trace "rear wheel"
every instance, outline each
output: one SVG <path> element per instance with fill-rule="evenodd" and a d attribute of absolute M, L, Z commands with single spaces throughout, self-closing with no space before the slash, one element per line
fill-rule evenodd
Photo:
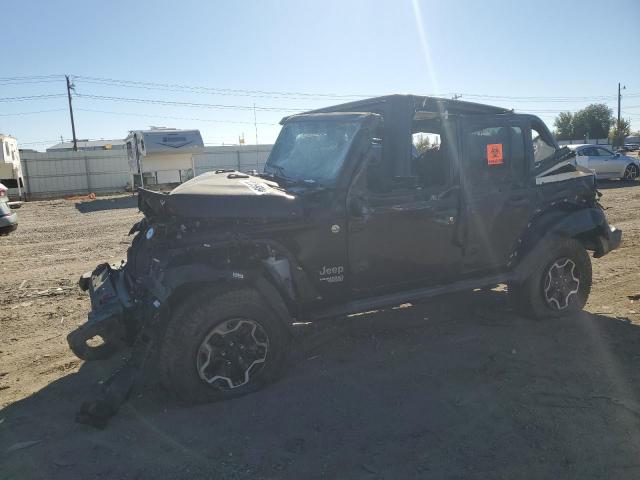
<path fill-rule="evenodd" d="M 592 271 L 590 259 L 587 252 L 579 242 L 571 238 L 560 238 L 549 241 L 537 266 L 527 279 L 522 284 L 509 284 L 509 292 L 517 306 L 525 314 L 536 318 L 553 317 L 558 317 L 571 314 L 581 310 L 586 303 L 590 292 L 592 280 Z"/>
<path fill-rule="evenodd" d="M 241 289 L 218 294 L 207 291 L 198 294 L 184 302 L 172 317 L 163 340 L 160 359 L 163 383 L 181 399 L 190 403 L 208 402 L 242 395 L 256 390 L 277 378 L 284 364 L 288 334 L 283 324 L 264 303 L 258 292 L 252 289 Z"/>
<path fill-rule="evenodd" d="M 640 175 L 640 170 L 638 166 L 633 164 L 629 164 L 626 168 L 623 177 L 626 180 L 632 181 L 637 179 Z"/>

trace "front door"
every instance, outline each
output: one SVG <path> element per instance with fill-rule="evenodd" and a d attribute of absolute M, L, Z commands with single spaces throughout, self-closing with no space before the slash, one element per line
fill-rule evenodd
<path fill-rule="evenodd" d="M 529 126 L 517 116 L 498 116 L 466 117 L 462 123 L 462 146 L 463 154 L 461 182 L 464 197 L 465 253 L 463 264 L 463 273 L 494 273 L 505 269 L 511 260 L 520 235 L 524 232 L 536 203 L 536 188 L 528 174 L 533 164 L 533 150 Z"/>
<path fill-rule="evenodd" d="M 406 158 L 393 160 L 407 162 L 400 171 L 409 172 L 409 176 L 397 177 L 385 175 L 381 179 L 375 164 L 364 166 L 354 179 L 347 199 L 348 221 L 348 259 L 351 287 L 355 294 L 371 294 L 437 284 L 455 279 L 463 252 L 454 239 L 458 223 L 459 189 L 451 160 L 453 153 L 450 148 L 455 140 L 446 138 L 445 132 L 454 132 L 452 128 L 445 128 L 441 120 L 413 121 L 412 136 L 407 131 L 406 144 Z M 383 168 L 378 171 L 390 171 Z"/>

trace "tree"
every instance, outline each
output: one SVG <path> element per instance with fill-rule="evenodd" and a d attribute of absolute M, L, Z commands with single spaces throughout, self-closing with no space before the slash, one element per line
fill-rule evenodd
<path fill-rule="evenodd" d="M 418 134 L 414 136 L 414 145 L 418 153 L 421 154 L 427 150 L 431 148 L 431 143 L 429 137 L 423 134 Z"/>
<path fill-rule="evenodd" d="M 571 112 L 561 112 L 556 118 L 554 122 L 556 137 L 561 140 L 576 139 L 582 139 L 588 136 L 590 138 L 606 138 L 613 123 L 612 110 L 605 104 L 592 104 L 572 114 Z"/>
<path fill-rule="evenodd" d="M 562 112 L 555 118 L 554 125 L 556 129 L 554 133 L 557 139 L 562 140 L 568 140 L 574 138 L 573 127 L 573 121 L 574 117 L 571 112 Z"/>
<path fill-rule="evenodd" d="M 615 124 L 610 133 L 609 137 L 613 144 L 619 146 L 624 144 L 625 138 L 631 134 L 630 122 L 622 118 L 619 123 L 616 120 L 616 126 Z"/>
<path fill-rule="evenodd" d="M 612 111 L 606 104 L 592 104 L 575 113 L 573 120 L 573 132 L 577 139 L 587 137 L 591 138 L 608 138 L 609 131 L 613 122 Z"/>

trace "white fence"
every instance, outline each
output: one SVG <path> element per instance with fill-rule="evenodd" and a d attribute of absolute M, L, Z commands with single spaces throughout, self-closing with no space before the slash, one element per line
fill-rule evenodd
<path fill-rule="evenodd" d="M 22 151 L 21 158 L 26 190 L 28 199 L 63 197 L 70 195 L 94 193 L 105 193 L 123 191 L 131 185 L 131 176 L 125 150 L 103 151 L 53 152 L 45 153 Z M 242 145 L 235 146 L 205 147 L 202 153 L 194 154 L 193 159 L 195 175 L 218 169 L 230 168 L 242 171 L 253 170 L 262 171 L 272 147 L 271 145 Z"/>
<path fill-rule="evenodd" d="M 94 192 L 101 193 L 123 190 L 130 180 L 130 173 L 126 155 L 126 151 L 106 151 L 66 152 L 51 152 L 45 153 L 22 151 L 21 158 L 24 181 L 28 199 L 53 197 Z"/>
<path fill-rule="evenodd" d="M 260 145 L 256 146 L 238 146 L 206 147 L 202 153 L 193 155 L 194 174 L 199 175 L 205 172 L 220 169 L 234 169 L 240 171 L 257 170 L 261 172 L 263 169 L 272 147 L 272 145 Z"/>
<path fill-rule="evenodd" d="M 606 145 L 610 145 L 609 138 L 604 138 L 602 139 L 582 139 L 562 140 L 558 140 L 558 144 L 562 146 L 566 145 L 577 144 L 583 144 Z"/>

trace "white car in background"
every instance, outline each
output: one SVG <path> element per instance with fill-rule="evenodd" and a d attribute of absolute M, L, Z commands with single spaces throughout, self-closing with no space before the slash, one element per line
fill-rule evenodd
<path fill-rule="evenodd" d="M 601 145 L 584 144 L 582 145 L 565 145 L 576 152 L 576 161 L 577 165 L 584 167 L 594 172 L 597 179 L 615 179 L 636 180 L 640 175 L 640 163 L 638 158 L 627 156 L 612 152 L 609 148 Z"/>

